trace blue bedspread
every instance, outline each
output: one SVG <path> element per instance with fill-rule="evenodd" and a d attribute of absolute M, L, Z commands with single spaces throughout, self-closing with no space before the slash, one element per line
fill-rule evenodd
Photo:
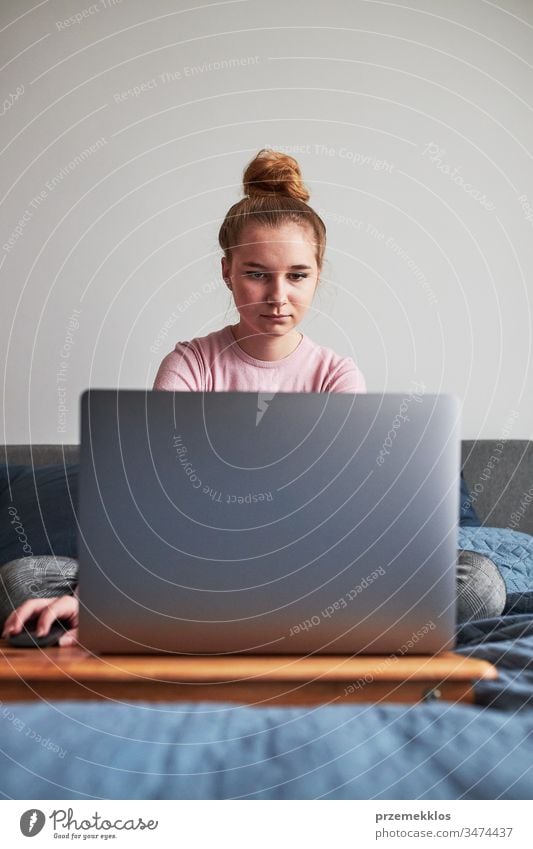
<path fill-rule="evenodd" d="M 513 713 L 490 709 L 431 704 L 423 706 L 373 706 L 301 708 L 256 708 L 207 703 L 151 706 L 144 702 L 132 707 L 110 704 L 64 702 L 54 706 L 13 704 L 12 712 L 67 751 L 63 759 L 13 730 L 2 730 L 0 766 L 0 790 L 10 798 L 78 799 L 82 798 L 171 799 L 364 799 L 371 798 L 426 799 L 531 798 L 533 785 L 533 712 L 517 718 Z"/>
<path fill-rule="evenodd" d="M 373 799 L 532 799 L 533 790 L 533 536 L 497 529 L 461 528 L 459 545 L 491 556 L 503 573 L 508 589 L 507 605 L 502 617 L 476 621 L 458 628 L 456 651 L 490 660 L 499 668 L 498 680 L 476 683 L 476 706 L 435 703 L 411 706 L 370 704 L 308 708 L 255 708 L 218 703 L 136 705 L 64 702 L 52 704 L 0 703 L 0 792 L 6 798 L 37 799 L 133 798 L 206 799 Z"/>
<path fill-rule="evenodd" d="M 533 592 L 508 596 L 508 603 L 503 615 L 497 618 L 477 620 L 458 628 L 456 652 L 485 659 L 497 666 L 499 673 L 498 679 L 491 681 L 481 681 L 476 684 L 476 703 L 495 708 L 516 711 L 532 710 L 533 706 Z M 511 608 L 513 612 L 506 612 Z"/>

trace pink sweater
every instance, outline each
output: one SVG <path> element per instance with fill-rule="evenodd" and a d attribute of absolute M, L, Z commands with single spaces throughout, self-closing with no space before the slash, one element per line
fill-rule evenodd
<path fill-rule="evenodd" d="M 154 383 L 154 389 L 177 391 L 250 391 L 331 392 L 366 393 L 366 382 L 362 373 L 350 357 L 341 358 L 331 349 L 317 344 L 304 334 L 297 348 L 286 357 L 276 361 L 268 361 L 257 359 L 247 354 L 236 341 L 230 325 L 202 337 L 176 343 L 175 349 L 166 355 L 160 364 Z"/>

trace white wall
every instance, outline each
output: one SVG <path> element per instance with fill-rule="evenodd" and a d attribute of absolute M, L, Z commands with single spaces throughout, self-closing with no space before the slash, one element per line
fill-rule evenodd
<path fill-rule="evenodd" d="M 221 3 L 109 0 L 97 2 L 0 2 L 0 36 L 3 56 L 0 280 L 1 284 L 2 442 L 78 442 L 78 396 L 85 387 L 150 387 L 160 360 L 178 341 L 202 335 L 238 319 L 228 291 L 221 283 L 217 230 L 226 211 L 241 195 L 242 169 L 261 146 L 283 148 L 297 155 L 314 205 L 329 229 L 323 288 L 302 328 L 316 341 L 354 358 L 365 374 L 369 392 L 401 392 L 418 380 L 432 392 L 456 392 L 463 400 L 462 438 L 533 437 L 532 365 L 533 119 L 533 3 L 523 0 L 452 2 L 445 0 L 291 2 L 248 0 Z"/>

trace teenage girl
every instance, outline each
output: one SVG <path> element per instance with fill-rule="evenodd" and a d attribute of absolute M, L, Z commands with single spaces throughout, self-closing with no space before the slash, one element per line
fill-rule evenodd
<path fill-rule="evenodd" d="M 263 148 L 245 168 L 243 181 L 245 197 L 230 208 L 219 231 L 222 277 L 232 294 L 240 321 L 202 337 L 178 343 L 162 360 L 156 376 L 153 389 L 175 391 L 341 392 L 354 393 L 367 392 L 364 376 L 354 361 L 316 343 L 297 329 L 313 302 L 322 269 L 326 242 L 326 229 L 322 220 L 307 203 L 310 194 L 303 183 L 297 160 L 283 153 Z M 77 640 L 78 612 L 77 587 L 71 592 L 78 562 L 57 557 L 63 575 L 69 567 L 63 596 L 58 591 L 58 576 L 47 572 L 50 583 L 40 588 L 37 597 L 26 598 L 14 611 L 14 602 L 27 585 L 20 561 L 10 575 L 8 564 L 0 570 L 4 583 L 4 601 L 11 612 L 5 621 L 3 635 L 19 632 L 25 622 L 39 614 L 39 631 L 45 635 L 56 618 L 68 619 L 72 627 L 60 640 L 60 645 L 73 645 Z M 459 558 L 457 578 L 459 622 L 477 615 L 499 615 L 505 603 L 505 586 L 496 566 L 490 560 L 472 552 L 459 552 L 464 556 Z"/>

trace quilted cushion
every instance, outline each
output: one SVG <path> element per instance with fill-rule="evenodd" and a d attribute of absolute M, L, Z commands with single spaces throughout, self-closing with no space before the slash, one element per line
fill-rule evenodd
<path fill-rule="evenodd" d="M 488 557 L 497 565 L 504 579 L 508 593 L 533 591 L 533 535 L 506 528 L 482 527 L 459 527 L 459 548 L 467 550 L 475 551 Z"/>

